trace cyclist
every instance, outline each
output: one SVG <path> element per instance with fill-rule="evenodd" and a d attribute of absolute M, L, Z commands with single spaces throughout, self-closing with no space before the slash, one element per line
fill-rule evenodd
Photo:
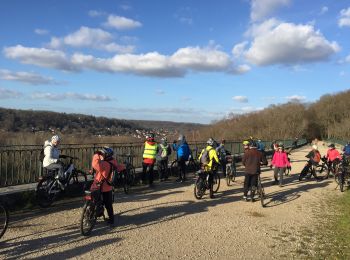
<path fill-rule="evenodd" d="M 249 144 L 249 149 L 245 151 L 245 152 L 242 159 L 242 163 L 245 167 L 244 191 L 243 200 L 244 198 L 247 202 L 248 200 L 248 191 L 251 190 L 251 194 L 250 195 L 252 200 L 254 199 L 255 191 L 257 188 L 258 174 L 262 173 L 261 172 L 260 165 L 262 164 L 267 165 L 266 157 L 261 152 L 257 150 L 257 146 L 255 142 L 251 141 Z"/>
<path fill-rule="evenodd" d="M 265 145 L 261 140 L 260 138 L 257 142 L 257 150 L 263 153 L 264 155 L 265 151 Z"/>
<path fill-rule="evenodd" d="M 326 155 L 328 167 L 329 169 L 331 168 L 335 169 L 336 165 L 340 162 L 341 158 L 339 151 L 336 149 L 334 144 L 332 143 L 328 146 L 329 148 Z M 327 179 L 330 171 L 328 170 L 326 177 Z"/>
<path fill-rule="evenodd" d="M 279 180 L 279 186 L 282 187 L 283 183 L 283 175 L 286 169 L 286 167 L 290 167 L 290 162 L 289 162 L 287 153 L 285 152 L 283 143 L 279 143 L 278 146 L 278 150 L 274 153 L 273 158 L 271 162 L 271 166 L 274 166 L 274 184 L 278 184 L 278 178 Z"/>
<path fill-rule="evenodd" d="M 310 167 L 318 165 L 319 161 L 320 163 L 321 158 L 320 151 L 319 153 L 318 148 L 316 144 L 312 145 L 312 149 L 305 157 L 309 158 L 309 159 L 302 170 L 300 174 L 299 180 L 301 180 L 301 177 L 306 175 L 310 168 Z M 321 178 L 317 176 L 316 172 L 312 170 L 312 174 L 316 180 L 321 180 Z"/>
<path fill-rule="evenodd" d="M 222 167 L 222 171 L 225 178 L 226 176 L 226 162 L 227 164 L 226 156 L 231 154 L 230 152 L 225 149 L 225 145 L 226 141 L 225 139 L 222 139 L 220 145 L 216 147 L 216 151 L 218 155 L 219 160 Z"/>
<path fill-rule="evenodd" d="M 186 179 L 185 174 L 186 176 L 186 162 L 189 158 L 190 154 L 190 150 L 189 145 L 188 145 L 184 135 L 180 134 L 178 140 L 176 141 L 174 141 L 172 147 L 175 152 L 176 150 L 177 156 L 179 178 L 175 181 L 180 182 L 184 182 Z"/>
<path fill-rule="evenodd" d="M 156 156 L 159 150 L 159 145 L 155 142 L 153 133 L 151 133 L 146 136 L 146 141 L 143 146 L 143 151 L 142 173 L 141 180 L 142 178 L 142 183 L 145 184 L 146 182 L 146 178 L 147 170 L 148 168 L 148 172 L 149 186 L 152 187 L 153 185 L 153 180 L 154 176 L 153 175 L 153 171 L 154 165 L 156 161 Z"/>
<path fill-rule="evenodd" d="M 53 135 L 51 139 L 51 141 L 47 140 L 45 141 L 44 146 L 44 152 L 43 167 L 48 170 L 57 170 L 59 174 L 55 177 L 62 188 L 63 189 L 64 189 L 64 185 L 63 184 L 65 181 L 64 170 L 63 165 L 60 161 L 59 159 L 62 158 L 66 158 L 66 156 L 60 154 L 60 151 L 58 147 L 60 143 L 61 139 L 58 135 Z"/>
<path fill-rule="evenodd" d="M 168 158 L 171 153 L 171 148 L 169 144 L 167 142 L 167 138 L 165 137 L 163 137 L 159 146 L 159 151 L 157 155 L 158 170 L 159 174 L 159 178 L 161 182 L 166 180 L 167 179 L 168 179 L 167 171 L 168 165 Z"/>
<path fill-rule="evenodd" d="M 203 149 L 199 157 L 199 159 L 202 165 L 202 169 L 208 174 L 209 174 L 208 182 L 210 189 L 210 198 L 214 198 L 213 191 L 213 176 L 217 168 L 216 166 L 220 164 L 219 157 L 218 159 L 217 153 L 214 147 L 216 142 L 212 139 L 214 138 L 209 138 L 206 144 L 207 144 L 206 148 Z"/>
<path fill-rule="evenodd" d="M 92 163 L 92 167 L 96 172 L 94 178 L 93 183 L 90 189 L 93 192 L 94 196 L 98 196 L 97 199 L 100 199 L 100 190 L 102 194 L 103 203 L 107 211 L 109 218 L 106 220 L 109 225 L 112 226 L 114 225 L 114 215 L 112 203 L 113 203 L 112 198 L 112 173 L 113 169 L 116 169 L 118 173 L 126 168 L 123 164 L 117 164 L 117 160 L 113 158 L 113 150 L 108 147 L 104 147 L 93 154 Z"/>

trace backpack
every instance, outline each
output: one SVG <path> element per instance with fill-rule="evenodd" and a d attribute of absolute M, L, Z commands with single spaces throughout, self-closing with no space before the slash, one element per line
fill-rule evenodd
<path fill-rule="evenodd" d="M 162 158 L 166 158 L 168 155 L 167 146 L 160 145 L 161 149 L 162 149 L 160 157 Z"/>
<path fill-rule="evenodd" d="M 208 150 L 205 147 L 202 152 L 201 159 L 200 157 L 200 161 L 203 165 L 207 165 L 210 161 L 210 159 L 209 155 L 210 151 L 214 149 L 215 148 L 212 148 Z"/>
<path fill-rule="evenodd" d="M 313 157 L 313 161 L 317 163 L 319 163 L 321 159 L 321 156 L 319 152 L 315 152 Z"/>

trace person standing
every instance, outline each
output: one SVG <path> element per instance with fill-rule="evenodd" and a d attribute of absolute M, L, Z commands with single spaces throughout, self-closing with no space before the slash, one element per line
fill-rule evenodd
<path fill-rule="evenodd" d="M 159 145 L 155 142 L 153 133 L 150 133 L 150 134 L 146 136 L 146 141 L 143 146 L 143 156 L 142 169 L 142 173 L 141 180 L 142 178 L 142 183 L 145 184 L 146 182 L 147 172 L 148 174 L 149 186 L 151 187 L 153 186 L 154 172 L 153 174 L 154 165 L 156 161 L 156 156 L 159 150 Z M 147 171 L 148 168 L 148 173 Z"/>
<path fill-rule="evenodd" d="M 93 154 L 92 163 L 92 168 L 96 171 L 93 182 L 90 189 L 95 195 L 99 197 L 96 199 L 100 199 L 100 192 L 102 192 L 102 198 L 105 209 L 106 207 L 107 213 L 109 218 L 106 220 L 109 225 L 112 226 L 114 225 L 114 213 L 112 203 L 113 203 L 112 198 L 112 180 L 114 172 L 112 171 L 115 169 L 119 172 L 123 171 L 126 167 L 122 164 L 117 164 L 117 160 L 113 158 L 113 150 L 108 147 L 104 147 Z"/>
<path fill-rule="evenodd" d="M 226 141 L 225 139 L 222 139 L 220 145 L 216 148 L 216 152 L 217 152 L 220 163 L 222 168 L 223 176 L 226 177 L 226 162 L 227 164 L 226 156 L 231 154 L 225 149 L 225 145 Z"/>
<path fill-rule="evenodd" d="M 172 147 L 175 152 L 176 150 L 177 156 L 178 170 L 179 174 L 178 179 L 175 181 L 180 182 L 184 182 L 186 179 L 186 161 L 188 160 L 190 153 L 190 149 L 188 144 L 187 143 L 184 135 L 180 135 L 177 141 L 178 142 L 174 141 Z"/>
<path fill-rule="evenodd" d="M 209 187 L 210 191 L 210 198 L 214 198 L 213 191 L 213 184 L 215 171 L 217 170 L 217 165 L 220 164 L 219 157 L 218 159 L 217 153 L 214 147 L 215 145 L 215 141 L 211 138 L 209 138 L 207 142 L 207 146 L 202 151 L 199 157 L 199 159 L 202 165 L 202 169 L 209 175 L 208 180 Z"/>
<path fill-rule="evenodd" d="M 257 150 L 257 146 L 255 142 L 250 142 L 249 149 L 246 150 L 243 156 L 242 161 L 243 166 L 245 166 L 245 171 L 244 188 L 243 186 L 244 192 L 243 197 L 247 202 L 248 200 L 248 193 L 250 189 L 251 191 L 250 196 L 253 201 L 254 199 L 255 191 L 257 188 L 258 174 L 261 174 L 260 165 L 263 164 L 267 165 L 266 157 L 261 152 Z"/>
<path fill-rule="evenodd" d="M 168 158 L 171 153 L 171 148 L 167 141 L 167 139 L 168 138 L 164 137 L 161 139 L 161 143 L 159 145 L 159 150 L 157 156 L 157 166 L 159 174 L 159 178 L 161 182 L 167 180 L 168 178 Z"/>
<path fill-rule="evenodd" d="M 280 143 L 279 142 L 277 151 L 274 153 L 273 158 L 271 162 L 271 166 L 274 166 L 274 184 L 280 183 L 279 184 L 279 186 L 282 187 L 283 183 L 283 175 L 287 167 L 290 167 L 290 163 L 288 159 L 287 153 L 285 152 L 283 143 Z"/>

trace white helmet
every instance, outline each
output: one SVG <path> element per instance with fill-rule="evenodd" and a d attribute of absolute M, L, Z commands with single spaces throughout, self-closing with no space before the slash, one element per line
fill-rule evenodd
<path fill-rule="evenodd" d="M 314 144 L 313 146 L 312 144 L 312 148 L 315 150 L 318 150 L 318 146 Z"/>

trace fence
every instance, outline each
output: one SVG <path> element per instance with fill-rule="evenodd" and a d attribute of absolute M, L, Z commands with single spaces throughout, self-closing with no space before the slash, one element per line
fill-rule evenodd
<path fill-rule="evenodd" d="M 32 183 L 36 182 L 41 175 L 42 171 L 42 165 L 39 158 L 42 146 L 38 145 L 28 145 L 26 146 L 6 146 L 0 147 L 0 187 L 1 187 Z M 60 145 L 61 154 L 73 156 L 78 158 L 75 162 L 75 166 L 83 171 L 88 172 L 91 166 L 91 159 L 94 152 L 98 149 L 105 145 L 107 145 L 113 149 L 116 155 L 118 162 L 123 162 L 127 154 L 131 155 L 133 165 L 136 167 L 141 167 L 142 163 L 142 147 L 143 143 L 135 143 L 125 144 L 117 143 L 107 144 L 100 143 L 96 144 L 64 144 Z M 226 141 L 226 149 L 231 152 L 237 154 L 241 154 L 243 151 L 243 147 L 241 142 L 233 141 Z M 205 147 L 205 142 L 188 142 L 193 153 L 193 156 L 198 157 L 198 153 Z M 278 140 L 283 142 L 286 148 L 292 146 L 293 140 Z M 262 141 L 268 149 L 271 143 L 270 141 Z M 173 152 L 169 160 L 174 160 L 177 155 Z M 299 140 L 298 144 L 301 145 L 307 142 L 304 140 Z"/>

